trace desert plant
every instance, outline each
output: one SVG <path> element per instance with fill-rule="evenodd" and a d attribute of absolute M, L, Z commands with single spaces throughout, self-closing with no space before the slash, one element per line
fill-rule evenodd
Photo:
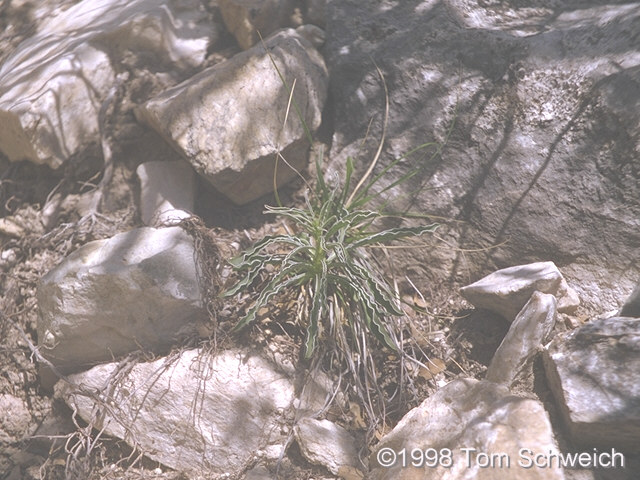
<path fill-rule="evenodd" d="M 376 66 L 385 90 L 385 109 L 381 136 L 376 154 L 355 187 L 351 189 L 354 166 L 353 159 L 347 158 L 343 183 L 328 182 L 324 175 L 319 155 L 315 163 L 316 173 L 315 189 L 309 189 L 302 208 L 282 206 L 276 190 L 277 207 L 266 207 L 265 213 L 278 215 L 287 219 L 294 225 L 291 233 L 264 237 L 249 249 L 229 261 L 239 280 L 223 294 L 231 297 L 256 284 L 262 286 L 257 298 L 234 328 L 237 333 L 256 320 L 258 313 L 280 294 L 293 293 L 298 299 L 298 323 L 306 331 L 303 349 L 305 359 L 312 359 L 316 366 L 323 362 L 338 371 L 350 374 L 350 384 L 366 409 L 370 428 L 384 419 L 384 399 L 380 408 L 374 408 L 370 393 L 373 389 L 382 397 L 370 346 L 376 343 L 393 351 L 397 358 L 406 358 L 400 338 L 403 326 L 393 320 L 403 314 L 397 294 L 385 278 L 371 249 L 398 240 L 433 232 L 439 226 L 434 223 L 422 226 L 379 229 L 377 221 L 389 215 L 371 206 L 374 201 L 418 172 L 417 168 L 389 184 L 379 188 L 382 179 L 405 157 L 430 146 L 436 146 L 436 156 L 440 150 L 438 145 L 430 143 L 419 146 L 372 176 L 383 147 L 389 110 L 388 94 L 382 73 Z M 292 105 L 301 121 L 302 117 L 292 95 L 295 84 L 290 88 L 281 74 L 282 81 L 291 94 L 285 122 Z M 303 121 L 308 139 L 311 143 L 310 133 Z"/>
<path fill-rule="evenodd" d="M 340 345 L 348 338 L 354 351 L 362 351 L 362 333 L 370 333 L 381 343 L 394 350 L 399 350 L 395 333 L 387 321 L 390 317 L 403 315 L 391 288 L 378 271 L 366 247 L 434 231 L 438 225 L 393 228 L 377 231 L 372 228 L 374 222 L 384 216 L 381 212 L 365 208 L 371 199 L 370 189 L 383 175 L 378 175 L 364 188 L 348 197 L 353 171 L 353 161 L 347 159 L 345 183 L 340 187 L 330 187 L 325 180 L 320 164 L 316 161 L 317 181 L 314 194 L 306 199 L 306 208 L 282 207 L 266 207 L 265 213 L 276 214 L 291 220 L 295 226 L 295 233 L 265 237 L 248 250 L 229 261 L 241 278 L 225 295 L 231 296 L 250 286 L 271 265 L 276 269 L 254 303 L 234 329 L 238 331 L 254 321 L 259 310 L 283 290 L 299 289 L 308 315 L 303 355 L 308 359 L 313 355 L 320 331 L 329 332 Z M 345 319 L 349 334 L 342 331 L 343 325 Z"/>

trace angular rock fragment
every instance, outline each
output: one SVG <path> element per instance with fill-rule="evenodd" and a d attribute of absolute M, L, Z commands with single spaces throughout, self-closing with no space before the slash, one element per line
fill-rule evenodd
<path fill-rule="evenodd" d="M 185 162 L 167 162 L 155 161 L 140 164 L 136 171 L 140 181 L 140 209 L 142 221 L 146 225 L 154 226 L 164 223 L 175 223 L 192 215 L 194 207 L 196 180 L 194 170 Z"/>
<path fill-rule="evenodd" d="M 292 26 L 291 18 L 294 12 L 295 0 L 218 0 L 218 6 L 227 29 L 233 34 L 241 48 L 245 50 L 253 46 L 259 41 L 260 35 L 265 38 L 279 28 Z"/>
<path fill-rule="evenodd" d="M 557 301 L 553 295 L 534 292 L 529 301 L 518 314 L 511 325 L 507 334 L 498 348 L 487 371 L 486 380 L 510 386 L 525 365 L 542 347 L 547 342 L 556 320 L 556 309 Z"/>
<path fill-rule="evenodd" d="M 255 452 L 273 445 L 285 445 L 287 431 L 284 427 L 284 412 L 291 407 L 294 396 L 293 382 L 278 370 L 276 365 L 253 353 L 231 350 L 215 355 L 200 350 L 186 350 L 177 355 L 123 369 L 116 363 L 101 365 L 82 373 L 70 375 L 71 386 L 62 380 L 56 386 L 56 395 L 63 398 L 84 419 L 98 429 L 105 428 L 105 433 L 125 440 L 133 446 L 139 446 L 148 457 L 176 470 L 193 473 L 237 476 L 254 457 Z"/>
<path fill-rule="evenodd" d="M 565 479 L 562 468 L 526 468 L 527 460 L 522 460 L 521 449 L 525 448 L 537 453 L 558 453 L 548 415 L 540 402 L 511 395 L 506 387 L 489 382 L 470 379 L 459 379 L 448 384 L 408 413 L 389 434 L 382 439 L 370 457 L 372 472 L 367 478 L 374 480 L 419 480 L 444 479 L 451 480 L 465 478 L 493 480 L 498 479 Z M 405 452 L 404 463 L 401 455 Z M 381 462 L 389 462 L 385 467 Z"/>
<path fill-rule="evenodd" d="M 323 466 L 337 476 L 342 467 L 355 467 L 359 464 L 355 440 L 348 431 L 328 420 L 319 420 L 307 417 L 300 420 L 296 426 L 295 435 L 302 454 L 310 463 Z"/>
<path fill-rule="evenodd" d="M 37 290 L 39 312 L 38 325 L 38 340 L 41 353 L 57 367 L 69 371 L 87 368 L 98 362 L 107 361 L 141 348 L 162 352 L 180 338 L 190 335 L 195 331 L 196 320 L 204 316 L 192 238 L 179 227 L 159 229 L 144 227 L 106 239 L 90 242 L 77 250 L 42 278 Z"/>
<path fill-rule="evenodd" d="M 462 296 L 475 306 L 496 312 L 511 322 L 529 300 L 534 291 L 555 295 L 558 293 L 563 281 L 562 275 L 553 262 L 538 262 L 532 264 L 515 266 L 499 270 L 461 289 Z"/>
<path fill-rule="evenodd" d="M 625 302 L 620 311 L 619 315 L 625 317 L 629 317 L 640 318 L 640 283 L 639 283 Z"/>
<path fill-rule="evenodd" d="M 16 50 L 0 67 L 0 149 L 11 161 L 28 160 L 58 168 L 71 157 L 100 144 L 99 113 L 107 97 L 112 97 L 132 79 L 115 73 L 121 70 L 125 56 L 139 67 L 170 69 L 176 73 L 198 66 L 204 61 L 209 43 L 216 35 L 215 27 L 209 23 L 206 12 L 202 11 L 197 0 L 190 0 L 179 7 L 175 2 L 151 0 L 84 0 L 58 14 L 45 19 L 34 36 L 21 43 Z"/>
<path fill-rule="evenodd" d="M 553 340 L 544 353 L 544 363 L 549 385 L 560 407 L 560 411 L 575 443 L 582 445 L 620 448 L 636 452 L 640 443 L 640 319 L 624 317 L 615 317 L 594 321 Z"/>
<path fill-rule="evenodd" d="M 6 445 L 18 442 L 30 433 L 34 426 L 27 403 L 22 399 L 7 393 L 1 393 L 0 398 L 0 445 Z"/>
<path fill-rule="evenodd" d="M 237 204 L 244 204 L 272 191 L 277 149 L 292 167 L 279 160 L 277 184 L 281 185 L 296 175 L 293 169 L 302 170 L 307 164 L 309 149 L 304 127 L 298 116 L 298 111 L 311 131 L 320 126 L 322 109 L 327 95 L 328 77 L 322 58 L 311 44 L 292 29 L 279 32 L 261 44 L 212 67 L 147 102 L 139 111 L 139 117 L 153 127 L 179 152 L 217 189 Z M 292 106 L 287 118 L 290 90 L 283 84 L 280 73 L 293 92 Z"/>
<path fill-rule="evenodd" d="M 305 19 L 308 23 L 316 25 L 320 27 L 324 28 L 326 23 L 326 17 L 325 13 L 326 7 L 326 0 L 306 0 L 306 10 Z"/>

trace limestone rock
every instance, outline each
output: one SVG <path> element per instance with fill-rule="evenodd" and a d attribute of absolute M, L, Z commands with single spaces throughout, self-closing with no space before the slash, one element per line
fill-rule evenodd
<path fill-rule="evenodd" d="M 309 129 L 314 130 L 320 125 L 322 109 L 326 98 L 328 78 L 323 60 L 309 42 L 289 28 L 279 32 L 265 41 L 269 54 L 260 44 L 204 71 L 146 103 L 139 111 L 139 116 L 162 135 L 217 189 L 237 204 L 247 203 L 273 190 L 273 174 L 277 148 L 281 148 L 282 155 L 294 168 L 301 170 L 307 165 L 309 146 L 302 124 L 293 110 L 289 112 L 287 124 L 283 126 L 289 99 L 289 94 L 273 64 L 273 60 L 289 86 L 295 85 L 293 97 Z M 278 184 L 281 185 L 296 175 L 283 161 L 278 162 Z"/>
<path fill-rule="evenodd" d="M 190 216 L 194 209 L 195 190 L 196 184 L 195 171 L 185 162 L 167 162 L 156 161 L 141 163 L 136 171 L 140 181 L 140 205 L 141 217 L 144 224 L 154 226 L 163 223 L 173 223 Z"/>
<path fill-rule="evenodd" d="M 557 306 L 557 310 L 561 313 L 571 314 L 575 312 L 580 305 L 580 298 L 576 290 L 570 287 L 564 278 L 563 278 L 559 287 L 556 297 L 558 301 Z"/>
<path fill-rule="evenodd" d="M 522 309 L 535 291 L 552 294 L 557 293 L 563 279 L 562 275 L 553 262 L 540 262 L 532 264 L 516 266 L 499 270 L 461 289 L 461 295 L 476 307 L 490 310 L 499 314 L 511 322 Z"/>
<path fill-rule="evenodd" d="M 4 393 L 0 395 L 0 445 L 6 445 L 20 441 L 29 434 L 32 427 L 32 421 L 28 406 L 25 401 L 11 394 Z"/>
<path fill-rule="evenodd" d="M 627 299 L 621 309 L 619 315 L 622 316 L 629 317 L 640 318 L 640 282 L 631 294 Z"/>
<path fill-rule="evenodd" d="M 180 337 L 192 334 L 195 329 L 195 321 L 204 315 L 191 237 L 178 227 L 159 229 L 143 227 L 107 239 L 90 242 L 77 250 L 42 278 L 37 291 L 39 312 L 38 325 L 38 340 L 43 354 L 58 367 L 67 370 L 87 368 L 97 362 L 107 361 L 141 348 L 161 351 L 172 345 Z"/>
<path fill-rule="evenodd" d="M 84 0 L 57 14 L 44 19 L 35 35 L 21 43 L 16 50 L 0 67 L 0 150 L 12 161 L 27 160 L 57 168 L 71 157 L 98 145 L 100 140 L 99 112 L 105 99 L 116 94 L 118 89 L 131 80 L 124 75 L 117 77 L 116 72 L 121 71 L 124 58 L 134 56 L 137 68 L 144 66 L 154 71 L 171 69 L 175 72 L 187 70 L 203 63 L 208 45 L 217 32 L 196 0 L 178 3 L 165 0 Z"/>
<path fill-rule="evenodd" d="M 305 19 L 308 23 L 316 25 L 322 28 L 324 28 L 326 24 L 326 18 L 325 14 L 326 4 L 326 0 L 306 0 L 306 10 Z"/>
<path fill-rule="evenodd" d="M 306 24 L 300 26 L 296 28 L 296 32 L 301 36 L 306 39 L 315 47 L 319 49 L 324 45 L 326 38 L 325 31 L 321 28 L 315 25 L 310 24 Z"/>
<path fill-rule="evenodd" d="M 556 309 L 557 301 L 553 295 L 534 292 L 531 298 L 519 313 L 511 325 L 507 334 L 498 348 L 487 371 L 486 380 L 498 383 L 503 383 L 510 386 L 525 365 L 542 347 L 548 340 L 556 320 Z"/>
<path fill-rule="evenodd" d="M 273 476 L 264 466 L 257 466 L 250 470 L 246 473 L 245 480 L 272 480 Z"/>
<path fill-rule="evenodd" d="M 638 452 L 640 441 L 640 383 L 637 376 L 640 371 L 640 319 L 624 317 L 614 317 L 594 321 L 553 340 L 544 352 L 545 369 L 549 383 L 574 442 L 582 445 L 612 447 Z"/>
<path fill-rule="evenodd" d="M 284 445 L 287 433 L 283 421 L 284 411 L 291 407 L 294 396 L 293 383 L 272 363 L 253 353 L 230 350 L 213 355 L 204 351 L 188 350 L 178 355 L 122 369 L 115 363 L 97 366 L 86 372 L 70 375 L 70 381 L 81 388 L 76 388 L 62 381 L 56 385 L 56 395 L 61 397 L 87 421 L 94 421 L 95 427 L 141 448 L 148 457 L 177 470 L 191 473 L 236 476 L 252 460 L 256 451 L 271 445 Z M 105 399 L 108 403 L 101 406 L 95 398 Z"/>
<path fill-rule="evenodd" d="M 547 414 L 542 404 L 535 400 L 522 398 L 510 394 L 507 388 L 490 382 L 467 379 L 459 379 L 448 384 L 408 413 L 389 434 L 382 438 L 370 458 L 372 472 L 368 478 L 375 480 L 418 480 L 445 479 L 450 480 L 466 478 L 481 479 L 565 479 L 561 468 L 526 468 L 520 464 L 522 447 L 545 454 L 558 452 Z M 422 469 L 412 465 L 410 456 L 413 449 L 418 449 L 424 453 L 428 449 L 436 449 L 437 459 L 446 462 L 448 448 L 451 453 L 451 465 L 428 466 L 424 462 Z M 391 467 L 384 468 L 380 462 L 389 460 L 389 452 L 395 452 L 396 460 Z M 408 464 L 404 468 L 399 454 L 404 449 Z M 489 468 L 487 461 L 494 462 Z"/>
<path fill-rule="evenodd" d="M 548 259 L 559 265 L 570 284 L 575 285 L 586 310 L 601 312 L 619 308 L 619 293 L 635 286 L 640 276 L 640 266 L 634 261 L 640 241 L 640 159 L 638 155 L 640 124 L 640 58 L 633 26 L 640 20 L 638 3 L 521 2 L 517 1 L 426 0 L 382 3 L 376 0 L 326 2 L 327 40 L 323 51 L 331 74 L 334 132 L 331 150 L 331 171 L 343 172 L 346 157 L 354 157 L 357 172 L 363 172 L 378 148 L 384 111 L 384 91 L 372 58 L 384 74 L 390 98 L 389 122 L 377 172 L 423 143 L 433 141 L 445 143 L 440 156 L 427 148 L 414 153 L 384 174 L 383 184 L 390 184 L 416 167 L 417 175 L 391 190 L 383 201 L 390 210 L 419 209 L 454 221 L 440 229 L 433 248 L 399 250 L 393 258 L 397 267 L 408 274 L 418 288 L 430 289 L 442 278 L 456 279 L 477 278 L 502 266 Z"/>
<path fill-rule="evenodd" d="M 290 21 L 294 12 L 295 0 L 218 0 L 218 5 L 227 28 L 234 36 L 242 49 L 247 50 L 256 44 L 259 40 L 259 34 L 264 38 L 280 28 L 293 26 Z"/>
<path fill-rule="evenodd" d="M 324 466 L 334 474 L 338 475 L 341 467 L 358 467 L 358 455 L 355 440 L 348 431 L 328 420 L 319 420 L 307 417 L 300 420 L 295 427 L 295 435 L 302 454 L 310 463 Z"/>

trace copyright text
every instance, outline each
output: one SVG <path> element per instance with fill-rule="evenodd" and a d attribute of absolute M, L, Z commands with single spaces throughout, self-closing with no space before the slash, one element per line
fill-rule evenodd
<path fill-rule="evenodd" d="M 571 453 L 560 453 L 552 450 L 542 451 L 535 451 L 529 448 L 521 448 L 516 455 L 500 452 L 487 453 L 474 448 L 461 448 L 453 450 L 447 448 L 437 449 L 433 448 L 421 449 L 402 449 L 396 450 L 386 447 L 378 450 L 376 457 L 378 464 L 384 468 L 398 467 L 433 468 L 450 468 L 460 461 L 462 468 L 500 468 L 549 469 L 566 468 L 570 469 L 603 468 L 625 468 L 625 455 L 614 449 L 601 451 L 595 448 L 590 451 Z"/>

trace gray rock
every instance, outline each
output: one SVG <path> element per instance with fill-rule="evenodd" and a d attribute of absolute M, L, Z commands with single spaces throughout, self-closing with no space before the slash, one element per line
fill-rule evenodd
<path fill-rule="evenodd" d="M 377 480 L 483 479 L 565 479 L 562 468 L 526 468 L 520 464 L 522 447 L 546 454 L 558 452 L 547 413 L 540 402 L 511 395 L 506 387 L 489 382 L 470 379 L 460 379 L 449 383 L 404 416 L 394 429 L 381 440 L 370 457 L 371 473 L 367 478 Z M 451 453 L 452 464 L 431 466 L 422 462 L 422 469 L 412 465 L 411 453 L 415 448 L 424 453 L 426 449 L 435 449 L 427 458 L 433 459 L 433 452 L 439 456 L 435 459 L 446 460 L 448 448 Z M 395 452 L 397 460 L 392 467 L 384 468 L 379 462 L 390 457 L 379 453 L 384 449 Z M 399 452 L 406 451 L 407 465 L 403 467 Z"/>
<path fill-rule="evenodd" d="M 640 319 L 621 317 L 614 317 L 594 321 L 553 340 L 544 353 L 544 365 L 550 387 L 559 405 L 561 414 L 575 443 L 590 446 L 626 449 L 637 453 L 640 442 L 640 385 L 638 373 L 640 369 Z"/>
<path fill-rule="evenodd" d="M 316 25 L 322 28 L 324 28 L 326 24 L 326 17 L 325 13 L 326 5 L 326 0 L 306 0 L 306 10 L 305 19 L 308 23 Z"/>
<path fill-rule="evenodd" d="M 218 6 L 227 29 L 233 34 L 241 48 L 245 50 L 251 48 L 259 41 L 260 35 L 265 38 L 278 29 L 292 26 L 291 18 L 294 12 L 295 0 L 218 0 Z"/>
<path fill-rule="evenodd" d="M 175 2 L 151 0 L 85 0 L 42 20 L 35 35 L 21 43 L 0 68 L 0 149 L 11 161 L 28 160 L 58 168 L 71 157 L 82 153 L 100 144 L 99 112 L 106 97 L 117 95 L 116 72 L 122 70 L 122 63 L 125 57 L 139 68 L 144 66 L 152 71 L 171 70 L 176 73 L 187 71 L 204 63 L 208 45 L 218 34 L 197 0 L 182 1 L 179 7 Z M 122 88 L 133 79 L 121 76 Z"/>
<path fill-rule="evenodd" d="M 570 287 L 564 278 L 563 278 L 559 287 L 556 297 L 558 301 L 557 306 L 558 313 L 574 314 L 580 305 L 580 298 L 576 290 Z"/>
<path fill-rule="evenodd" d="M 314 130 L 319 126 L 328 86 L 328 77 L 322 58 L 309 42 L 291 29 L 279 32 L 265 41 L 269 55 L 261 44 L 206 70 L 146 103 L 139 111 L 139 116 L 161 134 L 217 189 L 237 204 L 247 203 L 273 190 L 273 175 L 278 147 L 293 169 L 301 170 L 307 165 L 309 148 L 303 126 L 293 109 L 289 113 L 286 127 L 284 122 L 290 94 L 278 75 L 275 64 L 291 87 L 296 79 L 293 100 L 297 104 L 308 128 Z M 297 174 L 280 160 L 278 166 L 278 185 L 282 185 Z"/>
<path fill-rule="evenodd" d="M 192 238 L 178 227 L 159 229 L 145 227 L 116 235 L 109 239 L 90 242 L 77 250 L 42 278 L 37 290 L 39 314 L 38 323 L 38 340 L 41 351 L 54 365 L 65 370 L 76 370 L 89 367 L 97 362 L 110 361 L 114 358 L 142 348 L 158 351 L 166 349 L 178 339 L 192 334 L 196 328 L 196 321 L 205 315 L 197 275 Z"/>
<path fill-rule="evenodd" d="M 553 295 L 534 292 L 529 301 L 518 314 L 511 325 L 507 334 L 498 348 L 486 373 L 486 380 L 498 383 L 503 383 L 510 386 L 524 367 L 542 347 L 548 340 L 556 320 L 556 309 L 557 301 Z"/>
<path fill-rule="evenodd" d="M 192 473 L 237 476 L 260 449 L 273 445 L 285 445 L 287 430 L 284 426 L 285 411 L 291 407 L 295 395 L 292 380 L 281 373 L 276 365 L 253 353 L 231 350 L 214 355 L 204 351 L 188 350 L 175 356 L 124 368 L 115 363 L 97 366 L 89 371 L 69 376 L 75 387 L 62 381 L 56 385 L 56 395 L 64 399 L 84 419 L 98 429 L 104 428 L 106 434 L 115 436 L 141 448 L 148 457 L 176 470 Z"/>
<path fill-rule="evenodd" d="M 28 406 L 24 400 L 8 393 L 1 393 L 0 398 L 0 445 L 6 445 L 18 442 L 30 434 L 34 426 Z"/>
<path fill-rule="evenodd" d="M 358 454 L 355 440 L 348 431 L 328 420 L 319 420 L 307 417 L 300 420 L 295 427 L 295 436 L 303 456 L 312 464 L 324 466 L 334 474 L 338 475 L 341 467 L 358 467 Z"/>
<path fill-rule="evenodd" d="M 529 300 L 532 294 L 536 291 L 555 295 L 558 291 L 562 281 L 562 275 L 553 262 L 539 262 L 532 264 L 515 266 L 499 270 L 481 279 L 470 285 L 461 288 L 460 292 L 463 297 L 475 306 L 496 312 L 511 322 Z"/>
<path fill-rule="evenodd" d="M 588 309 L 601 312 L 618 308 L 619 296 L 610 293 L 621 285 L 623 291 L 638 282 L 640 266 L 634 263 L 640 238 L 640 185 L 638 147 L 640 127 L 640 59 L 633 27 L 640 19 L 638 3 L 585 5 L 573 2 L 478 2 L 465 0 L 394 2 L 366 0 L 355 2 L 327 1 L 327 42 L 323 50 L 331 75 L 335 131 L 331 150 L 332 170 L 342 171 L 347 155 L 355 158 L 357 172 L 363 172 L 377 149 L 384 110 L 384 92 L 372 59 L 384 73 L 390 97 L 390 113 L 385 144 L 377 171 L 427 141 L 446 142 L 440 156 L 427 149 L 414 153 L 384 176 L 388 184 L 415 167 L 418 174 L 388 194 L 388 208 L 403 211 L 406 207 L 453 220 L 434 240 L 434 248 L 397 251 L 393 261 L 421 288 L 429 289 L 442 278 L 464 281 L 481 276 L 502 266 L 547 259 L 557 263 L 571 284 L 582 283 L 580 298 Z"/>
<path fill-rule="evenodd" d="M 273 476 L 265 467 L 261 466 L 257 466 L 247 472 L 244 480 L 272 480 Z"/>
<path fill-rule="evenodd" d="M 140 181 L 140 209 L 142 221 L 146 225 L 154 226 L 164 223 L 172 223 L 191 216 L 194 209 L 194 205 L 196 182 L 195 171 L 185 162 L 166 162 L 157 161 L 153 162 L 146 162 L 139 165 L 136 171 Z"/>
<path fill-rule="evenodd" d="M 620 316 L 640 318 L 640 282 L 631 294 L 627 299 L 621 309 L 619 313 Z"/>
<path fill-rule="evenodd" d="M 316 48 L 321 48 L 324 44 L 326 39 L 326 35 L 324 30 L 318 26 L 309 24 L 305 24 L 300 26 L 296 28 L 296 32 L 300 35 L 306 39 Z"/>

